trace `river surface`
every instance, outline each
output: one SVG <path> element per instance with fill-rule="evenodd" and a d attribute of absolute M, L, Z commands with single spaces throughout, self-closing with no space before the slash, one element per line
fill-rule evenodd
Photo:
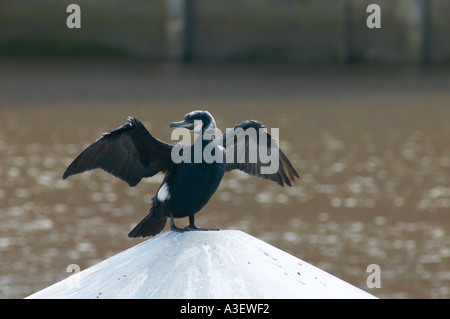
<path fill-rule="evenodd" d="M 64 170 L 79 153 L 104 132 L 120 126 L 128 115 L 138 117 L 155 137 L 171 143 L 170 122 L 182 120 L 185 114 L 196 109 L 207 109 L 212 113 L 219 128 L 223 131 L 246 119 L 258 119 L 269 128 L 279 128 L 280 145 L 301 176 L 293 187 L 280 187 L 275 183 L 238 172 L 227 173 L 214 197 L 196 216 L 197 226 L 240 230 L 251 234 L 381 298 L 450 298 L 450 78 L 448 72 L 438 71 L 341 69 L 316 71 L 274 66 L 267 68 L 240 66 L 178 66 L 137 63 L 57 63 L 1 62 L 0 71 L 0 298 L 22 298 L 69 276 L 68 266 L 74 264 L 84 269 L 142 241 L 128 238 L 127 233 L 147 214 L 151 200 L 163 178 L 162 174 L 146 179 L 134 188 L 99 169 L 61 180 Z M 379 265 L 381 288 L 369 288 L 367 267 L 372 264 Z M 187 225 L 187 220 L 180 220 L 177 226 Z"/>

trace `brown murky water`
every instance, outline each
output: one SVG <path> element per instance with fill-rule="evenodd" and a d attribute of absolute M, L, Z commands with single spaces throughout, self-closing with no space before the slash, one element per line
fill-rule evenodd
<path fill-rule="evenodd" d="M 420 74 L 412 72 L 338 71 L 310 75 L 306 71 L 231 67 L 188 67 L 175 70 L 168 66 L 130 65 L 83 65 L 3 63 L 0 79 L 0 298 L 22 298 L 68 276 L 67 265 L 76 264 L 84 269 L 141 241 L 127 238 L 127 233 L 147 213 L 151 199 L 162 179 L 162 174 L 146 180 L 134 188 L 102 171 L 94 171 L 61 180 L 63 171 L 79 152 L 103 132 L 120 126 L 129 114 L 141 119 L 152 134 L 170 142 L 169 122 L 183 119 L 185 112 L 204 107 L 214 115 L 219 128 L 223 130 L 245 119 L 258 119 L 270 127 L 280 127 L 281 146 L 302 177 L 293 188 L 282 188 L 274 183 L 236 172 L 227 174 L 213 199 L 197 216 L 198 226 L 241 230 L 266 241 L 351 283 L 382 298 L 450 298 L 450 78 L 443 72 Z M 369 264 L 378 264 L 381 270 L 381 288 L 368 288 L 366 284 Z"/>

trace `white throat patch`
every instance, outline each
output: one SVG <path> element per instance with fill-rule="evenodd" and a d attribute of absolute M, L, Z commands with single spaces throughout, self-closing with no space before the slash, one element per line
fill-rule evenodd
<path fill-rule="evenodd" d="M 203 122 L 200 120 L 196 120 L 194 121 L 195 125 L 194 123 L 195 126 L 193 132 L 197 134 L 200 134 L 202 132 Z"/>

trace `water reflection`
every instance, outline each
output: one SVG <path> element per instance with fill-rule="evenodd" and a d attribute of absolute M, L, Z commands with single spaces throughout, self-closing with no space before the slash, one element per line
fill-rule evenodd
<path fill-rule="evenodd" d="M 364 98 L 344 95 L 340 102 L 331 97 L 316 96 L 299 99 L 287 98 L 277 106 L 277 116 L 273 116 L 275 101 L 259 101 L 257 106 L 244 100 L 234 106 L 219 100 L 209 108 L 223 129 L 254 115 L 270 127 L 280 127 L 281 145 L 302 177 L 293 188 L 282 188 L 273 183 L 238 172 L 228 173 L 208 206 L 197 217 L 200 226 L 246 231 L 380 297 L 435 297 L 446 298 L 450 296 L 450 220 L 448 215 L 450 204 L 450 150 L 450 123 L 449 95 L 430 104 L 430 96 L 391 95 L 378 102 L 382 105 L 386 102 L 397 105 L 388 109 L 377 105 L 362 109 Z M 80 151 L 104 131 L 118 127 L 129 114 L 140 118 L 156 137 L 170 141 L 169 123 L 192 109 L 192 105 L 179 107 L 159 101 L 106 109 L 102 106 L 43 108 L 6 108 L 0 110 L 0 121 L 5 124 L 0 127 L 0 252 L 1 256 L 0 283 L 0 296 L 6 298 L 23 297 L 68 276 L 66 266 L 76 263 L 83 269 L 137 243 L 126 236 L 129 231 L 148 211 L 152 196 L 163 179 L 161 174 L 145 180 L 134 188 L 101 171 L 88 172 L 63 181 L 61 177 L 66 167 Z M 366 267 L 374 263 L 380 265 L 382 272 L 382 289 L 368 290 L 366 284 Z M 425 102 L 435 107 L 431 113 L 421 107 Z"/>

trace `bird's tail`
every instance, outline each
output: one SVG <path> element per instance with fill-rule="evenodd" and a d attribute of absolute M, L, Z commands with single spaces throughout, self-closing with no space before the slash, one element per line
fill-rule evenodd
<path fill-rule="evenodd" d="M 128 235 L 130 238 L 143 237 L 154 236 L 161 232 L 164 228 L 167 220 L 167 216 L 164 210 L 160 205 L 159 207 L 154 205 L 150 210 L 149 214 L 135 226 L 132 230 Z"/>

